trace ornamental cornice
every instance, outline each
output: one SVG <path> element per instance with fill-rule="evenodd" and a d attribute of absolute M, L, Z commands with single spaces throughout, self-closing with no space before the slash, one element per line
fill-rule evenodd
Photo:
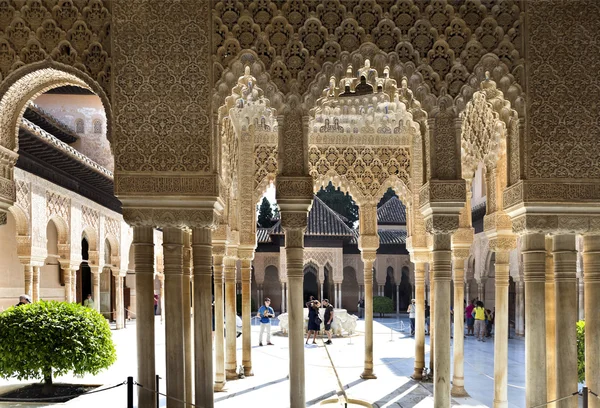
<path fill-rule="evenodd" d="M 220 187 L 219 176 L 215 174 L 193 175 L 156 173 L 152 174 L 144 173 L 124 173 L 120 172 L 115 174 L 115 195 L 118 196 L 124 195 L 128 196 L 133 195 L 190 195 L 195 196 L 218 197 L 220 194 Z"/>
<path fill-rule="evenodd" d="M 557 180 L 553 181 L 543 180 L 522 180 L 506 188 L 503 193 L 503 203 L 505 212 L 510 213 L 517 211 L 520 204 L 526 204 L 534 202 L 539 203 L 560 203 L 589 202 L 597 205 L 600 200 L 600 183 L 589 181 L 584 182 L 571 180 L 569 181 Z"/>
<path fill-rule="evenodd" d="M 375 147 L 380 146 L 384 147 L 387 146 L 397 146 L 412 147 L 412 135 L 403 133 L 401 134 L 376 134 L 362 133 L 363 132 L 357 134 L 335 133 L 326 134 L 318 133 L 309 133 L 309 145 L 343 146 L 358 145 L 362 145 Z"/>
<path fill-rule="evenodd" d="M 458 214 L 442 214 L 438 215 L 436 214 L 432 214 L 426 218 L 425 223 L 426 231 L 434 236 L 442 234 L 452 234 L 458 229 L 459 225 L 459 218 Z"/>
<path fill-rule="evenodd" d="M 528 214 L 526 213 L 513 218 L 513 232 L 518 235 L 535 233 L 542 234 L 580 234 L 584 235 L 589 234 L 600 234 L 600 215 L 592 215 L 580 214 L 576 215 L 570 214 Z"/>
<path fill-rule="evenodd" d="M 422 186 L 419 191 L 419 205 L 422 207 L 429 203 L 436 202 L 443 202 L 462 203 L 461 210 L 466 200 L 466 182 L 463 180 L 430 180 Z"/>
<path fill-rule="evenodd" d="M 495 212 L 484 216 L 484 230 L 488 235 L 503 232 L 501 231 L 512 232 L 512 222 L 509 216 L 505 213 L 501 211 L 497 211 Z"/>
<path fill-rule="evenodd" d="M 509 252 L 516 248 L 516 236 L 512 235 L 497 235 L 489 238 L 489 247 L 490 251 L 495 252 Z"/>
<path fill-rule="evenodd" d="M 302 199 L 310 198 L 312 201 L 313 193 L 313 179 L 309 176 L 278 176 L 276 179 L 276 196 L 278 202 L 283 199 L 285 200 Z"/>
<path fill-rule="evenodd" d="M 281 225 L 284 231 L 291 230 L 305 230 L 307 226 L 308 218 L 308 211 L 300 211 L 296 212 L 288 211 L 281 211 Z"/>
<path fill-rule="evenodd" d="M 452 246 L 453 250 L 460 248 L 469 248 L 474 240 L 474 228 L 458 228 L 452 236 Z"/>
<path fill-rule="evenodd" d="M 150 208 L 123 208 L 123 217 L 126 222 L 133 226 L 171 227 L 180 228 L 191 227 L 202 228 L 213 228 L 217 226 L 220 220 L 220 214 L 214 209 L 172 209 Z"/>

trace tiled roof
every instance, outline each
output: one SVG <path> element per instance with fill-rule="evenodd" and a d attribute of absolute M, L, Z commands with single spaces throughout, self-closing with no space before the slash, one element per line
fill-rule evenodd
<path fill-rule="evenodd" d="M 355 231 L 346 225 L 343 220 L 345 218 L 327 206 L 322 200 L 315 196 L 313 202 L 311 210 L 308 216 L 308 222 L 306 236 L 321 236 L 344 237 L 355 237 Z M 283 235 L 283 231 L 281 227 L 281 221 L 278 221 L 272 228 L 257 228 L 257 238 L 259 243 L 266 243 L 271 242 L 270 235 Z"/>
<path fill-rule="evenodd" d="M 387 202 L 377 209 L 378 224 L 383 225 L 406 225 L 406 211 L 405 207 L 400 200 L 396 197 L 391 197 Z"/>
<path fill-rule="evenodd" d="M 380 243 L 382 245 L 398 244 L 402 245 L 406 244 L 406 240 L 407 234 L 406 230 L 389 230 L 380 229 L 378 232 Z"/>

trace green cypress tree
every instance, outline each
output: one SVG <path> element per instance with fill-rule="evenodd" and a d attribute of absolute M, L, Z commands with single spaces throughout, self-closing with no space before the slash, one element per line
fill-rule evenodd
<path fill-rule="evenodd" d="M 269 228 L 273 226 L 273 215 L 271 203 L 269 201 L 266 197 L 264 197 L 259 208 L 259 212 L 257 220 L 259 227 L 265 228 Z"/>

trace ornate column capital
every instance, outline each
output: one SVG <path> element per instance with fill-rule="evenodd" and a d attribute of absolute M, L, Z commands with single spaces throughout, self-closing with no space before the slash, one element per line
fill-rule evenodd
<path fill-rule="evenodd" d="M 451 235 L 458 229 L 459 225 L 459 218 L 458 214 L 431 214 L 426 218 L 425 223 L 426 231 L 433 236 L 440 235 L 448 235 L 449 240 Z"/>
<path fill-rule="evenodd" d="M 153 227 L 158 226 L 163 227 L 186 228 L 216 228 L 219 224 L 222 210 L 218 210 L 215 206 L 204 208 L 159 208 L 123 207 L 123 217 L 126 222 L 133 226 L 149 226 Z"/>
<path fill-rule="evenodd" d="M 470 228 L 458 228 L 452 236 L 452 247 L 454 251 L 454 249 L 465 248 L 468 250 L 474 241 L 474 229 L 469 227 Z"/>
<path fill-rule="evenodd" d="M 254 247 L 250 248 L 243 247 L 239 247 L 238 250 L 238 258 L 243 261 L 247 261 L 250 262 L 254 260 L 255 255 L 255 251 Z"/>

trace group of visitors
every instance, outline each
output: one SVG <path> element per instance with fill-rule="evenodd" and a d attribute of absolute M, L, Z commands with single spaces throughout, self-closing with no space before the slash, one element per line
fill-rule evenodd
<path fill-rule="evenodd" d="M 321 324 L 324 323 L 324 330 L 328 338 L 324 343 L 329 345 L 332 344 L 331 324 L 334 316 L 334 307 L 329 303 L 328 299 L 323 299 L 322 304 L 312 296 L 310 296 L 309 300 L 306 304 L 308 311 L 308 323 L 306 344 L 308 344 L 312 334 L 313 340 L 312 344 L 316 344 L 316 338 L 317 334 L 321 329 Z M 319 312 L 322 305 L 325 310 L 322 321 Z"/>
<path fill-rule="evenodd" d="M 492 335 L 494 321 L 495 315 L 495 311 L 491 311 L 490 309 L 485 309 L 483 302 L 473 298 L 465 309 L 465 315 L 467 326 L 467 332 L 466 336 L 476 336 L 478 341 L 485 342 L 485 337 L 491 337 Z"/>

